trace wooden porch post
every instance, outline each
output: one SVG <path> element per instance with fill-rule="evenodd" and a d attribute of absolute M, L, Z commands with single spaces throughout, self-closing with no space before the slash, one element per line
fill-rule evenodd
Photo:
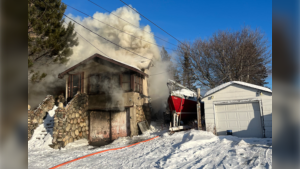
<path fill-rule="evenodd" d="M 197 121 L 198 126 L 198 130 L 202 129 L 201 118 L 201 110 L 200 95 L 200 88 L 197 88 L 197 119 L 198 123 Z"/>

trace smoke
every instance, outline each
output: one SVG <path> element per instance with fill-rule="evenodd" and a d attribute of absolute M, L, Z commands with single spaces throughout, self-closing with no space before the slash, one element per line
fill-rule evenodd
<path fill-rule="evenodd" d="M 165 108 L 165 102 L 167 101 L 168 91 L 166 84 L 169 76 L 166 72 L 158 75 L 154 75 L 155 74 L 167 71 L 168 63 L 161 62 L 160 50 L 157 46 L 147 42 L 156 43 L 154 37 L 153 33 L 146 33 L 152 31 L 149 25 L 144 26 L 140 25 L 140 16 L 125 5 L 112 13 L 117 15 L 138 27 L 135 27 L 111 14 L 96 12 L 93 16 L 95 19 L 88 17 L 83 18 L 72 14 L 68 14 L 69 17 L 88 28 L 94 32 L 119 45 L 144 57 L 142 57 L 125 50 L 109 42 L 80 26 L 75 23 L 75 30 L 78 34 L 79 45 L 73 48 L 73 54 L 70 58 L 69 62 L 64 66 L 60 65 L 52 65 L 43 67 L 43 71 L 48 72 L 48 75 L 42 83 L 34 84 L 29 83 L 29 104 L 36 105 L 48 94 L 60 94 L 60 91 L 65 89 L 65 81 L 57 78 L 58 74 L 70 67 L 91 56 L 96 53 L 103 55 L 140 69 L 147 69 L 152 59 L 154 67 L 150 67 L 150 75 L 154 74 L 149 77 L 150 94 L 154 111 L 155 112 L 162 112 Z M 113 99 L 120 95 L 120 91 L 115 90 L 111 95 Z M 141 39 L 138 39 L 119 31 L 121 30 Z M 106 24 L 113 26 L 119 30 L 114 29 Z M 69 22 L 70 21 L 67 17 L 65 21 Z M 99 20 L 107 24 L 100 23 Z M 97 49 L 91 45 L 92 44 L 98 48 Z M 86 40 L 91 43 L 90 45 Z M 84 40 L 81 36 L 85 38 Z"/>
<path fill-rule="evenodd" d="M 113 109 L 118 108 L 118 110 L 123 111 L 124 111 L 124 101 L 123 97 L 119 97 L 123 95 L 123 91 L 122 88 L 119 87 L 118 83 L 110 83 L 110 81 L 104 80 L 104 83 L 103 81 L 102 86 L 105 92 L 110 96 L 109 101 L 106 102 L 106 109 Z"/>
<path fill-rule="evenodd" d="M 47 95 L 52 95 L 55 97 L 63 93 L 65 93 L 65 80 L 61 79 L 58 78 L 58 74 L 65 70 L 66 66 L 65 65 L 57 64 L 50 64 L 52 65 L 34 66 L 33 69 L 34 70 L 47 73 L 47 76 L 41 81 L 37 83 L 34 83 L 29 80 L 28 81 L 28 104 L 31 105 L 31 108 L 34 109 L 38 106 Z M 44 63 L 42 62 L 46 60 L 40 60 L 40 63 Z"/>
<path fill-rule="evenodd" d="M 162 119 L 163 112 L 165 112 L 167 107 L 167 101 L 169 94 L 167 83 L 168 79 L 173 79 L 170 72 L 167 72 L 170 65 L 170 62 L 166 62 L 158 61 L 154 63 L 154 67 L 150 68 L 150 72 L 149 81 L 150 82 L 149 87 L 151 99 L 151 104 L 153 108 L 152 117 L 152 118 L 156 119 L 154 118 Z"/>
<path fill-rule="evenodd" d="M 133 24 L 132 25 L 118 18 L 111 14 L 106 13 L 102 13 L 96 12 L 93 16 L 93 18 L 90 17 L 84 18 L 70 14 L 68 16 L 73 19 L 77 22 L 83 25 L 99 35 L 100 35 L 109 40 L 108 41 L 96 35 L 79 25 L 76 25 L 75 30 L 77 32 L 87 40 L 99 49 L 92 46 L 82 38 L 78 34 L 79 40 L 79 45 L 73 48 L 74 53 L 71 60 L 68 63 L 69 66 L 73 65 L 94 54 L 97 53 L 125 63 L 131 65 L 140 69 L 145 68 L 148 66 L 151 60 L 156 60 L 160 59 L 160 52 L 158 47 L 147 42 L 156 43 L 154 38 L 153 33 L 146 33 L 152 31 L 149 25 L 142 27 L 139 22 L 140 20 L 140 16 L 125 5 L 124 7 L 119 8 L 112 13 L 118 16 Z M 138 54 L 142 56 L 138 56 L 115 45 L 110 42 L 110 41 Z M 66 22 L 70 21 L 67 17 Z M 132 26 L 134 25 L 138 26 L 139 28 Z M 119 30 L 126 32 L 127 33 L 120 32 Z M 129 34 L 134 36 L 127 35 Z M 111 28 L 113 27 L 117 29 Z M 102 52 L 98 51 L 101 50 Z"/>

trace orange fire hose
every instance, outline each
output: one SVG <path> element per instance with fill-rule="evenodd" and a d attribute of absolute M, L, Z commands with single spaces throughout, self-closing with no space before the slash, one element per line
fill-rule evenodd
<path fill-rule="evenodd" d="M 74 159 L 63 163 L 58 165 L 51 168 L 49 169 L 54 169 L 70 163 L 84 158 L 98 154 L 109 151 L 117 150 L 133 146 L 139 144 L 143 142 L 147 142 L 154 139 L 160 137 L 158 136 L 151 138 L 150 139 L 135 143 L 127 146 L 116 148 L 104 150 L 90 154 Z"/>

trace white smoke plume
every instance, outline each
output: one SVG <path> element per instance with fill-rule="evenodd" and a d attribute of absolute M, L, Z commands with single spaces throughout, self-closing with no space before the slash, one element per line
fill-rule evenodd
<path fill-rule="evenodd" d="M 98 36 L 79 25 L 76 25 L 75 30 L 77 32 L 81 35 L 91 43 L 98 48 L 97 49 L 92 46 L 82 38 L 78 36 L 79 38 L 79 46 L 73 48 L 74 53 L 71 60 L 69 61 L 68 66 L 73 65 L 90 56 L 96 53 L 112 58 L 136 67 L 140 69 L 144 68 L 148 66 L 151 59 L 156 60 L 160 60 L 160 53 L 159 48 L 155 45 L 148 43 L 149 42 L 156 44 L 153 34 L 146 33 L 152 31 L 149 25 L 142 27 L 140 25 L 140 16 L 127 6 L 126 7 L 122 7 L 112 12 L 116 15 L 126 20 L 134 25 L 139 26 L 139 28 L 135 27 L 111 14 L 106 13 L 102 13 L 96 12 L 93 16 L 93 18 L 89 17 L 83 18 L 69 14 L 68 16 L 91 30 L 96 33 L 113 42 L 123 47 L 142 56 L 138 56 L 107 41 Z M 128 34 L 119 31 L 120 29 Z M 66 22 L 70 21 L 67 17 Z M 98 49 L 99 49 L 104 53 L 101 53 Z M 139 38 L 134 38 L 133 36 L 138 37 Z M 119 29 L 117 30 L 111 27 Z M 129 34 L 134 35 L 132 36 L 128 35 Z"/>
<path fill-rule="evenodd" d="M 167 83 L 168 79 L 173 79 L 170 72 L 167 72 L 168 67 L 170 66 L 170 62 L 156 62 L 154 66 L 150 70 L 150 75 L 149 79 L 150 83 L 149 90 L 150 90 L 151 102 L 153 108 L 152 117 L 154 117 L 154 119 L 162 119 L 162 113 L 166 111 L 167 105 L 167 101 L 169 93 L 168 86 L 167 88 Z"/>
<path fill-rule="evenodd" d="M 79 45 L 73 48 L 73 54 L 66 66 L 55 66 L 55 71 L 51 74 L 48 70 L 49 74 L 45 80 L 48 83 L 41 83 L 44 85 L 34 84 L 36 85 L 29 84 L 29 101 L 32 100 L 38 100 L 35 98 L 42 98 L 51 93 L 45 93 L 47 87 L 52 85 L 52 89 L 57 84 L 64 88 L 65 83 L 57 83 L 58 80 L 57 75 L 68 68 L 97 53 L 122 62 L 137 68 L 142 69 L 147 68 L 151 60 L 155 67 L 150 67 L 150 94 L 155 112 L 160 112 L 164 111 L 164 105 L 167 100 L 168 92 L 166 84 L 168 78 L 168 73 L 164 73 L 151 76 L 151 74 L 155 74 L 167 71 L 168 63 L 164 63 L 160 61 L 161 59 L 159 47 L 147 42 L 156 43 L 153 33 L 146 33 L 151 31 L 150 25 L 142 26 L 139 24 L 141 19 L 139 15 L 126 6 L 124 6 L 112 12 L 116 15 L 139 27 L 135 27 L 109 13 L 101 13 L 97 12 L 92 16 L 96 19 L 89 17 L 84 17 L 76 16 L 73 14 L 68 14 L 68 16 L 96 33 L 113 42 L 121 46 L 142 56 L 142 57 L 138 56 L 119 47 L 105 40 L 75 23 L 75 31 L 77 32 L 96 47 L 98 48 L 98 50 L 78 35 Z M 120 30 L 117 30 L 98 21 L 99 20 Z M 139 38 L 135 38 L 129 35 L 119 31 L 121 30 Z M 72 20 L 66 18 L 67 23 Z M 46 67 L 43 69 L 51 69 Z M 40 96 L 36 95 L 40 92 Z M 30 93 L 35 93 L 32 96 Z M 145 57 L 149 59 L 142 58 L 144 57 Z"/>

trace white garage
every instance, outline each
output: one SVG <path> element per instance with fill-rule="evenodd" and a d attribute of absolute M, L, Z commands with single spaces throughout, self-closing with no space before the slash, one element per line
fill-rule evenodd
<path fill-rule="evenodd" d="M 232 130 L 234 136 L 243 137 L 255 137 L 259 138 L 266 137 L 272 137 L 272 92 L 270 89 L 260 86 L 238 81 L 231 81 L 233 82 L 228 82 L 208 91 L 202 99 L 204 103 L 206 130 L 216 133 L 218 135 L 226 135 L 226 130 Z"/>

